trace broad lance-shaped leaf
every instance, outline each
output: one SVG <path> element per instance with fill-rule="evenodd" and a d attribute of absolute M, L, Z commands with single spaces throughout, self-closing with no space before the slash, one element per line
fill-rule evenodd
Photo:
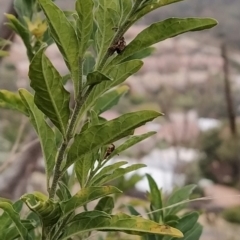
<path fill-rule="evenodd" d="M 133 136 L 128 139 L 122 144 L 118 147 L 110 154 L 108 158 L 110 159 L 111 158 L 119 154 L 119 153 L 124 151 L 134 145 L 138 143 L 155 134 L 157 133 L 153 131 L 151 132 L 150 132 L 140 135 Z"/>
<path fill-rule="evenodd" d="M 120 2 L 119 0 L 120 7 L 120 11 L 121 13 L 119 23 L 118 27 L 119 25 L 120 27 L 121 23 L 123 23 L 126 19 L 126 18 L 131 10 L 132 8 L 132 1 L 126 0 L 121 0 Z"/>
<path fill-rule="evenodd" d="M 101 198 L 98 203 L 94 209 L 94 210 L 106 212 L 105 213 L 111 214 L 114 207 L 114 201 L 113 197 L 107 196 L 102 198 Z"/>
<path fill-rule="evenodd" d="M 146 174 L 147 177 L 150 190 L 149 196 L 151 204 L 151 210 L 153 211 L 155 210 L 162 209 L 163 206 L 161 192 L 158 187 L 155 181 L 151 176 L 152 175 Z M 153 213 L 155 223 L 156 222 L 163 222 L 163 211 L 161 211 Z"/>
<path fill-rule="evenodd" d="M 134 164 L 125 168 L 119 168 L 115 170 L 111 173 L 110 174 L 106 174 L 106 176 L 102 176 L 98 181 L 93 184 L 97 186 L 98 186 L 102 185 L 106 183 L 108 183 L 120 177 L 121 177 L 130 172 L 135 171 L 140 168 L 146 167 L 146 165 L 144 164 Z"/>
<path fill-rule="evenodd" d="M 174 226 L 179 223 L 180 217 L 176 215 L 166 215 L 163 220 L 164 223 L 168 225 L 170 225 L 174 224 Z"/>
<path fill-rule="evenodd" d="M 108 90 L 124 82 L 127 78 L 135 73 L 142 67 L 143 63 L 141 60 L 131 60 L 133 61 L 125 62 L 123 63 L 113 67 L 106 73 L 107 76 L 109 72 L 109 76 L 113 79 L 110 83 L 110 81 L 105 81 L 93 87 L 93 89 L 89 95 L 86 99 L 78 115 L 78 120 L 76 121 L 76 125 L 82 117 L 98 100 L 100 96 Z"/>
<path fill-rule="evenodd" d="M 12 110 L 16 110 L 22 113 L 27 116 L 28 116 L 28 111 L 24 104 L 23 103 L 18 93 L 14 93 L 7 90 L 0 90 L 0 108 L 10 109 Z"/>
<path fill-rule="evenodd" d="M 148 57 L 152 55 L 155 50 L 155 48 L 153 47 L 148 47 L 146 48 L 141 50 L 135 53 L 124 60 L 125 61 L 129 61 L 135 59 L 143 59 Z"/>
<path fill-rule="evenodd" d="M 132 215 L 137 216 L 141 216 L 141 215 L 133 206 L 129 205 L 127 205 L 127 207 L 129 211 L 131 214 Z"/>
<path fill-rule="evenodd" d="M 115 170 L 120 168 L 122 166 L 128 163 L 127 161 L 119 161 L 121 162 L 117 162 L 113 164 L 103 167 L 91 180 L 89 184 L 90 186 L 94 184 L 94 183 L 99 181 L 99 180 L 115 171 Z"/>
<path fill-rule="evenodd" d="M 88 46 L 88 42 L 90 38 L 92 32 L 93 26 L 93 7 L 94 5 L 92 0 L 77 0 L 75 6 L 78 16 L 77 24 L 77 28 L 78 36 L 80 40 L 79 47 L 79 52 L 80 56 L 83 56 Z"/>
<path fill-rule="evenodd" d="M 126 94 L 129 90 L 129 87 L 125 85 L 123 85 L 113 90 L 108 92 L 99 98 L 98 99 L 96 103 L 93 108 L 93 110 L 99 114 L 103 113 L 104 112 L 117 104 L 122 96 Z"/>
<path fill-rule="evenodd" d="M 166 39 L 171 38 L 183 33 L 191 31 L 196 31 L 204 29 L 208 29 L 213 27 L 217 25 L 217 21 L 213 19 L 207 18 L 170 18 L 163 21 L 155 23 L 145 29 L 136 36 L 127 46 L 124 50 L 122 54 L 118 55 L 112 62 L 110 65 L 119 63 L 123 61 L 130 56 L 141 50 Z"/>
<path fill-rule="evenodd" d="M 137 20 L 141 18 L 145 15 L 161 7 L 166 6 L 170 4 L 182 1 L 184 0 L 155 0 L 151 0 L 149 1 L 148 1 L 137 11 L 136 12 L 131 19 L 132 24 L 133 23 L 137 21 Z"/>
<path fill-rule="evenodd" d="M 196 223 L 194 227 L 183 236 L 185 237 L 181 240 L 190 240 L 194 239 L 195 240 L 199 240 L 201 237 L 203 230 L 203 226 L 202 226 L 198 223 Z"/>
<path fill-rule="evenodd" d="M 0 239 L 6 239 L 8 240 L 19 239 L 20 235 L 20 234 L 16 226 L 11 226 L 7 228 L 4 228 L 0 233 Z M 26 228 L 28 232 L 32 230 L 37 227 L 36 223 L 34 221 L 30 220 L 21 220 L 23 226 Z M 31 237 L 30 237 L 27 239 L 31 239 Z"/>
<path fill-rule="evenodd" d="M 87 182 L 89 171 L 94 164 L 95 160 L 96 162 L 97 157 L 94 156 L 97 155 L 93 152 L 91 152 L 87 154 L 82 156 L 76 163 L 75 161 L 74 169 L 78 180 L 81 187 L 81 188 L 85 187 L 86 182 Z"/>
<path fill-rule="evenodd" d="M 44 47 L 37 52 L 32 61 L 30 65 L 29 76 L 31 80 L 31 87 L 35 90 L 34 101 L 38 107 L 53 123 L 60 131 L 65 137 L 66 129 L 70 113 L 69 104 L 70 99 L 70 95 L 65 89 L 62 84 L 62 78 L 59 73 L 54 67 L 50 61 L 44 53 Z"/>
<path fill-rule="evenodd" d="M 66 185 L 61 181 L 59 181 L 58 184 L 59 188 L 57 189 L 56 194 L 59 198 L 61 201 L 65 201 L 70 199 L 72 196 L 70 191 Z"/>
<path fill-rule="evenodd" d="M 102 124 L 102 123 L 107 121 L 104 121 L 105 119 L 102 121 L 104 122 L 100 122 L 100 118 L 98 114 L 93 110 L 91 110 L 89 115 L 90 119 L 89 127 L 95 125 Z"/>
<path fill-rule="evenodd" d="M 89 153 L 96 149 L 113 142 L 123 137 L 124 133 L 128 133 L 129 131 L 133 130 L 142 125 L 156 118 L 162 114 L 154 111 L 150 111 L 146 110 L 147 111 L 141 111 L 130 113 L 125 114 L 117 118 L 107 122 L 100 125 L 96 125 L 91 127 L 79 134 L 75 136 L 74 141 L 69 150 L 66 164 L 64 168 L 65 169 L 84 155 Z"/>
<path fill-rule="evenodd" d="M 19 92 L 20 96 L 22 100 L 29 112 L 30 118 L 30 120 L 34 127 L 39 137 L 40 142 L 44 158 L 45 164 L 45 170 L 47 178 L 47 186 L 49 186 L 49 182 L 54 166 L 55 162 L 55 158 L 57 151 L 57 147 L 55 144 L 55 135 L 53 131 L 50 127 L 46 122 L 44 118 L 44 114 L 38 109 L 34 102 L 33 95 L 26 90 L 24 89 L 20 89 Z"/>
<path fill-rule="evenodd" d="M 28 17 L 30 19 L 32 18 L 34 6 L 35 4 L 35 0 L 15 0 L 13 3 L 15 11 L 16 11 L 18 18 L 20 18 L 22 20 L 23 20 L 22 18 L 24 17 Z"/>
<path fill-rule="evenodd" d="M 167 235 L 179 238 L 183 237 L 183 234 L 177 229 L 165 225 L 161 225 L 150 220 L 140 217 L 136 216 L 132 216 L 122 213 L 114 215 L 109 215 L 103 212 L 99 211 L 87 211 L 89 212 L 84 212 L 77 215 L 71 220 L 69 224 L 66 225 L 63 231 L 63 234 L 60 239 L 61 240 L 69 239 L 71 237 L 75 235 L 91 231 L 99 230 L 102 231 L 121 231 L 130 234 L 139 235 L 149 233 L 147 234 Z"/>
<path fill-rule="evenodd" d="M 16 239 L 20 237 L 20 234 L 18 230 L 17 226 L 12 224 L 13 223 L 12 219 L 6 211 L 1 214 L 0 216 L 0 239 Z M 19 200 L 12 204 L 10 200 L 6 199 L 0 198 L 0 202 L 6 202 L 10 204 L 15 212 L 19 214 L 21 211 L 23 204 L 24 203 L 20 200 Z M 29 231 L 36 227 L 36 223 L 33 219 L 29 220 L 26 219 L 22 220 L 21 221 L 21 222 L 25 228 Z"/>
<path fill-rule="evenodd" d="M 96 85 L 104 81 L 108 81 L 112 80 L 112 79 L 100 72 L 96 71 L 95 71 L 93 72 L 92 72 L 87 75 L 87 79 L 86 86 L 88 85 L 93 86 L 91 85 Z"/>
<path fill-rule="evenodd" d="M 182 203 L 176 206 L 174 206 L 174 205 L 179 203 L 185 200 L 188 200 L 193 191 L 196 187 L 196 185 L 192 184 L 190 185 L 188 185 L 174 191 L 173 192 L 169 197 L 167 202 L 166 206 L 170 206 L 173 205 L 173 207 L 166 209 L 166 214 L 169 215 L 175 214 L 184 208 L 187 205 Z"/>
<path fill-rule="evenodd" d="M 22 239 L 30 239 L 30 235 L 29 237 L 28 234 L 27 230 L 21 222 L 21 220 L 19 214 L 14 210 L 12 205 L 11 204 L 7 202 L 1 201 L 0 204 L 0 208 L 4 210 L 7 213 L 14 223 Z"/>
<path fill-rule="evenodd" d="M 113 12 L 110 7 L 112 1 L 106 0 L 98 0 L 98 6 L 94 15 L 95 15 L 95 23 L 97 26 L 97 30 L 95 34 L 95 40 L 97 45 L 97 49 L 98 55 L 96 63 L 96 68 L 94 69 L 97 69 L 99 64 L 102 59 L 103 55 L 107 52 L 113 37 L 115 33 L 114 28 L 115 26 L 116 28 L 116 24 L 114 20 L 116 14 L 113 14 Z"/>
<path fill-rule="evenodd" d="M 0 236 L 1 236 L 1 235 L 4 230 L 4 229 L 8 229 L 11 225 L 12 224 L 12 220 L 11 219 L 7 213 L 8 212 L 3 212 L 0 216 Z M 0 198 L 0 202 L 6 202 L 12 205 L 13 209 L 18 213 L 20 213 L 21 209 L 22 209 L 23 203 L 21 200 L 19 200 L 14 203 L 13 203 L 9 200 L 8 199 Z M 2 238 L 0 237 L 0 239 L 5 239 L 3 238 Z"/>
<path fill-rule="evenodd" d="M 184 238 L 183 239 L 185 240 L 185 234 L 192 230 L 197 222 L 199 217 L 199 214 L 196 212 L 191 212 L 193 213 L 189 213 L 181 218 L 176 226 L 176 228 L 180 230 L 184 234 Z M 163 238 L 165 239 L 163 240 L 173 240 L 175 239 L 169 236 L 167 236 Z M 191 238 L 187 240 L 195 240 L 195 238 Z"/>
<path fill-rule="evenodd" d="M 75 97 L 76 97 L 78 93 L 82 83 L 79 82 L 79 47 L 78 38 L 74 28 L 69 21 L 62 10 L 57 7 L 52 1 L 46 0 L 38 0 L 38 2 L 42 8 L 47 19 L 51 31 L 51 35 L 58 47 L 63 56 L 65 62 L 67 66 L 71 72 L 74 85 Z"/>
<path fill-rule="evenodd" d="M 79 207 L 80 207 L 92 201 L 111 194 L 121 193 L 121 191 L 115 187 L 111 186 L 103 186 L 101 187 L 95 187 L 83 188 L 70 199 L 68 201 L 62 202 L 60 204 L 64 215 L 73 211 Z"/>
<path fill-rule="evenodd" d="M 30 34 L 27 28 L 23 25 L 20 22 L 14 15 L 10 14 L 5 14 L 6 18 L 10 21 L 7 23 L 6 24 L 21 37 L 27 50 L 27 54 L 30 62 L 33 57 L 34 56 L 33 51 L 31 44 L 30 38 Z"/>
<path fill-rule="evenodd" d="M 87 75 L 89 73 L 93 71 L 95 63 L 95 59 L 91 53 L 90 52 L 86 52 L 84 56 L 83 69 L 83 75 Z"/>

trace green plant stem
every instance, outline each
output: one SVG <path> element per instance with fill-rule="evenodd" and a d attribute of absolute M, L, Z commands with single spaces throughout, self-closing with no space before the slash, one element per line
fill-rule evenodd
<path fill-rule="evenodd" d="M 83 104 L 88 96 L 92 90 L 92 87 L 89 87 L 89 88 L 84 96 L 78 99 L 75 105 L 75 107 L 73 111 L 72 116 L 70 120 L 68 128 L 67 127 L 67 132 L 66 137 L 67 135 L 66 141 L 63 141 L 60 147 L 56 161 L 55 169 L 53 178 L 52 185 L 49 191 L 49 198 L 54 198 L 56 192 L 57 184 L 59 180 L 63 175 L 63 173 L 61 170 L 61 165 L 64 158 L 67 147 L 74 134 L 75 128 L 79 113 Z"/>
<path fill-rule="evenodd" d="M 141 1 L 135 1 L 135 2 L 131 10 L 125 19 L 125 20 L 122 24 L 118 29 L 115 34 L 114 38 L 113 38 L 107 51 L 100 62 L 98 67 L 97 68 L 98 71 L 101 71 L 104 67 L 108 59 L 112 54 L 112 50 L 109 48 L 113 45 L 120 39 L 132 24 L 132 23 L 131 19 L 134 14 L 138 8 L 141 4 Z"/>
<path fill-rule="evenodd" d="M 66 135 L 66 139 L 62 142 L 57 155 L 55 169 L 51 188 L 49 190 L 49 198 L 54 198 L 56 192 L 57 186 L 57 184 L 62 175 L 61 168 L 62 161 L 64 160 L 65 153 L 70 141 L 72 138 L 74 134 L 74 128 L 77 118 L 77 117 L 84 102 L 88 95 L 91 90 L 91 88 L 90 87 L 84 96 L 82 96 L 82 85 L 78 90 L 78 95 L 73 112 L 67 128 Z M 79 68 L 80 84 L 82 84 L 82 76 L 83 72 L 82 65 L 82 58 L 80 58 L 79 61 Z"/>
<path fill-rule="evenodd" d="M 107 52 L 105 54 L 99 64 L 96 70 L 101 71 L 104 67 L 107 61 L 112 54 L 112 52 L 110 49 L 110 47 L 118 41 L 128 29 L 131 25 L 132 23 L 131 18 L 134 14 L 138 8 L 141 3 L 140 1 L 136 1 L 130 12 L 126 18 L 124 22 L 121 27 L 118 28 L 114 37 L 111 42 Z M 79 118 L 78 114 L 75 115 L 76 118 L 74 122 L 72 124 L 73 129 L 71 130 L 75 131 L 77 125 L 80 119 Z M 87 97 L 90 92 L 87 94 L 86 95 L 86 99 Z"/>
<path fill-rule="evenodd" d="M 67 141 L 63 141 L 59 149 L 56 161 L 55 169 L 53 178 L 52 185 L 49 191 L 49 198 L 52 199 L 54 198 L 56 192 L 57 184 L 61 174 L 61 169 L 60 171 L 62 161 L 63 161 L 65 153 L 66 150 L 68 145 L 68 141 L 66 140 Z"/>
<path fill-rule="evenodd" d="M 69 143 L 71 139 L 73 127 L 76 121 L 77 117 L 78 114 L 81 108 L 82 102 L 83 101 L 78 100 L 75 105 L 74 112 L 73 110 L 72 116 L 67 129 L 66 140 L 62 142 L 62 143 L 59 149 L 56 161 L 55 169 L 53 178 L 52 185 L 49 192 L 49 198 L 54 198 L 56 192 L 57 184 L 62 174 L 61 171 L 61 165 L 64 158 L 65 152 Z"/>
<path fill-rule="evenodd" d="M 93 87 L 90 87 L 85 94 L 83 98 L 82 95 L 82 85 L 78 90 L 78 95 L 74 109 L 66 131 L 66 138 L 62 143 L 59 149 L 58 154 L 56 159 L 56 163 L 51 187 L 49 190 L 49 198 L 53 199 L 55 195 L 57 187 L 58 182 L 62 175 L 61 169 L 61 165 L 64 159 L 65 153 L 70 141 L 72 138 L 74 134 L 77 122 L 78 122 L 78 115 L 80 111 L 83 104 L 91 91 Z M 124 22 L 120 28 L 119 26 L 119 28 L 111 42 L 110 45 L 111 46 L 119 40 L 127 30 L 131 24 L 131 17 L 136 11 L 141 3 L 140 1 L 136 1 L 132 9 L 126 18 Z M 112 54 L 110 48 L 105 54 L 102 59 L 102 60 L 99 65 L 98 70 L 101 71 L 105 65 L 108 59 Z M 83 72 L 82 65 L 82 58 L 80 58 L 79 61 L 79 66 L 80 86 L 82 83 L 82 76 Z"/>

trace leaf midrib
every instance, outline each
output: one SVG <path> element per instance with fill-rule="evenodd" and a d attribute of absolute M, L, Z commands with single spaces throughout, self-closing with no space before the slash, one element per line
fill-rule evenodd
<path fill-rule="evenodd" d="M 42 54 L 41 57 L 41 64 L 43 76 L 47 91 L 46 91 L 49 96 L 49 97 L 51 101 L 49 102 L 51 102 L 56 114 L 61 130 L 61 131 L 64 135 L 66 134 L 66 130 L 60 114 L 58 110 L 58 108 L 53 97 L 51 93 L 52 92 L 51 89 L 48 84 L 47 78 L 48 78 L 45 73 L 44 68 L 44 67 L 49 68 L 48 63 L 47 65 L 47 61 L 45 61 L 44 60 L 44 54 Z M 64 95 L 63 97 L 63 102 L 65 102 Z M 46 65 L 45 67 L 44 62 L 46 63 Z M 55 78 L 54 74 L 53 72 L 53 75 Z M 39 93 L 38 95 L 40 95 Z"/>

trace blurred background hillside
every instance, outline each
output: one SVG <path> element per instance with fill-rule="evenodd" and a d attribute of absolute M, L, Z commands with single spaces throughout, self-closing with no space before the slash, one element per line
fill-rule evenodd
<path fill-rule="evenodd" d="M 148 131 L 157 131 L 156 135 L 132 148 L 117 159 L 146 163 L 148 167 L 138 172 L 139 176 L 149 172 L 156 180 L 159 186 L 168 193 L 176 186 L 192 183 L 198 184 L 198 191 L 195 192 L 196 196 L 210 196 L 212 200 L 191 204 L 191 208 L 203 210 L 204 214 L 201 220 L 205 227 L 204 234 L 201 240 L 239 240 L 240 231 L 240 138 L 240 33 L 239 29 L 240 21 L 240 0 L 188 0 L 161 8 L 140 21 L 125 34 L 127 43 L 150 23 L 170 17 L 215 17 L 219 22 L 218 26 L 208 31 L 189 33 L 163 42 L 153 46 L 152 55 L 144 60 L 144 66 L 138 73 L 126 80 L 130 90 L 117 106 L 102 115 L 109 120 L 125 112 L 143 109 L 153 109 L 166 114 L 155 122 L 138 129 L 137 135 Z M 16 140 L 19 149 L 27 143 L 36 137 L 32 128 L 23 117 L 14 112 L 0 109 L 0 165 L 0 193 L 6 192 L 11 195 L 11 191 L 7 191 L 3 184 L 4 168 L 4 162 L 11 158 L 11 153 L 16 145 Z M 16 90 L 20 87 L 28 87 L 28 62 L 25 49 L 20 39 L 16 37 L 10 51 L 10 56 L 5 58 L 0 64 L 0 89 Z M 30 180 L 23 189 L 28 190 L 36 189 L 42 191 L 44 177 L 42 163 L 40 160 L 24 178 Z M 63 75 L 69 73 L 56 47 L 54 45 L 48 48 L 48 54 L 54 64 Z M 136 184 L 136 190 L 142 197 L 149 188 L 144 178 Z M 57 0 L 56 3 L 68 11 L 73 8 L 74 0 Z M 0 19 L 2 19 L 10 1 L 6 0 L 0 0 Z M 230 87 L 230 93 L 226 89 L 226 78 Z M 229 93 L 231 99 L 229 103 Z"/>

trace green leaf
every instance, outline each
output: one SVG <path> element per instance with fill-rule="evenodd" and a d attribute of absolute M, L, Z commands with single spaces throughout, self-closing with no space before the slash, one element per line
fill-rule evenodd
<path fill-rule="evenodd" d="M 103 186 L 101 187 L 95 187 L 83 188 L 70 199 L 68 201 L 62 202 L 60 204 L 64 215 L 73 211 L 79 207 L 83 206 L 92 201 L 111 194 L 121 193 L 121 191 L 115 187 L 111 186 Z"/>
<path fill-rule="evenodd" d="M 81 187 L 81 188 L 85 187 L 86 182 L 87 182 L 89 171 L 92 167 L 93 166 L 95 161 L 96 161 L 95 155 L 97 154 L 91 152 L 87 154 L 82 156 L 76 163 L 75 161 L 74 169 L 78 180 Z"/>
<path fill-rule="evenodd" d="M 194 227 L 189 231 L 185 234 L 183 240 L 190 240 L 194 239 L 195 240 L 199 240 L 201 236 L 203 231 L 203 227 L 200 224 L 196 223 Z"/>
<path fill-rule="evenodd" d="M 90 110 L 90 122 L 89 126 L 91 126 L 100 124 L 99 120 L 99 116 L 94 110 Z M 104 122 L 106 122 L 105 120 Z"/>
<path fill-rule="evenodd" d="M 126 178 L 123 176 L 120 177 L 117 182 L 117 187 L 123 191 L 124 192 L 130 191 L 131 190 L 135 188 L 136 184 L 144 178 L 144 176 L 142 175 L 140 175 L 136 173 L 132 174 L 131 175 L 131 176 L 127 178 Z"/>
<path fill-rule="evenodd" d="M 134 145 L 135 145 L 140 142 L 153 135 L 157 133 L 156 132 L 152 132 L 154 131 L 150 132 L 140 135 L 133 136 L 128 139 L 122 144 L 113 151 L 112 154 L 109 155 L 109 158 L 111 158 L 117 155 L 121 152 L 122 152 L 131 147 Z"/>
<path fill-rule="evenodd" d="M 146 48 L 141 50 L 135 53 L 124 60 L 124 61 L 128 61 L 136 59 L 143 59 L 152 55 L 155 50 L 155 48 L 153 47 L 148 47 Z"/>
<path fill-rule="evenodd" d="M 7 228 L 6 228 L 0 232 L 0 239 L 4 239 L 11 240 L 19 239 L 20 235 L 20 234 L 17 227 L 16 226 L 12 226 Z M 21 220 L 22 225 L 29 231 L 33 230 L 36 226 L 35 222 L 28 220 Z M 30 234 L 29 237 L 26 239 L 35 239 L 31 237 L 30 238 Z"/>
<path fill-rule="evenodd" d="M 31 80 L 31 87 L 35 90 L 34 101 L 38 107 L 53 123 L 65 137 L 66 129 L 70 114 L 69 103 L 70 99 L 70 95 L 65 89 L 62 84 L 62 78 L 59 73 L 54 67 L 50 61 L 44 53 L 45 48 L 42 48 L 37 52 L 32 61 L 30 65 L 29 76 Z"/>
<path fill-rule="evenodd" d="M 178 225 L 177 223 L 176 228 L 180 230 L 184 234 L 184 238 L 183 239 L 185 240 L 186 235 L 185 234 L 189 232 L 189 231 L 193 229 L 198 220 L 199 216 L 200 215 L 196 212 L 193 212 L 186 215 L 180 219 Z M 176 238 L 168 237 L 164 237 L 164 240 L 173 240 Z M 195 240 L 195 238 L 192 238 L 191 240 L 193 239 Z M 189 238 L 188 240 L 190 240 L 191 239 Z"/>
<path fill-rule="evenodd" d="M 9 109 L 16 110 L 22 113 L 27 116 L 29 115 L 28 112 L 27 108 L 24 105 L 18 93 L 14 93 L 7 90 L 0 90 L 0 107 L 3 108 Z"/>
<path fill-rule="evenodd" d="M 141 215 L 133 206 L 129 205 L 127 207 L 128 209 L 131 214 L 132 215 L 137 216 L 141 216 Z"/>
<path fill-rule="evenodd" d="M 57 152 L 57 148 L 55 144 L 55 135 L 53 131 L 46 122 L 43 114 L 37 107 L 34 103 L 33 95 L 28 92 L 28 91 L 24 89 L 20 89 L 19 92 L 21 98 L 27 109 L 29 110 L 30 120 L 34 127 L 39 137 L 40 142 L 45 162 L 45 170 L 47 178 L 47 187 L 49 187 L 49 182 L 55 163 L 55 157 Z"/>
<path fill-rule="evenodd" d="M 85 56 L 84 54 L 83 70 L 83 74 L 86 75 L 91 72 L 93 71 L 95 63 L 95 59 L 90 52 L 86 52 Z"/>
<path fill-rule="evenodd" d="M 132 1 L 126 0 L 121 0 L 120 2 L 119 0 L 120 8 L 120 13 L 121 13 L 119 22 L 118 26 L 121 26 L 121 22 L 122 23 L 125 21 L 129 14 L 132 8 Z"/>
<path fill-rule="evenodd" d="M 74 28 L 69 21 L 62 10 L 57 7 L 52 1 L 46 0 L 38 0 L 38 1 L 44 12 L 48 21 L 49 26 L 51 31 L 51 35 L 54 40 L 58 46 L 59 50 L 63 56 L 64 60 L 72 75 L 74 86 L 75 97 L 76 97 L 81 87 L 81 83 L 79 81 L 79 47 L 78 38 Z"/>
<path fill-rule="evenodd" d="M 121 161 L 116 163 L 115 163 L 102 168 L 91 180 L 89 184 L 90 185 L 92 185 L 100 180 L 104 177 L 110 174 L 120 167 L 121 166 L 122 166 L 128 163 L 127 161 Z"/>
<path fill-rule="evenodd" d="M 176 215 L 168 215 L 164 217 L 164 221 L 163 222 L 168 225 L 175 227 L 176 227 L 177 223 L 178 224 L 180 217 L 179 217 Z"/>
<path fill-rule="evenodd" d="M 175 236 L 180 238 L 184 235 L 178 230 L 164 225 L 160 225 L 152 221 L 145 219 L 141 217 L 126 215 L 128 214 L 121 213 L 114 215 L 108 215 L 102 212 L 96 211 L 89 211 L 77 215 L 73 218 L 69 224 L 65 227 L 63 235 L 60 239 L 61 240 L 67 239 L 77 234 L 96 230 L 105 231 L 121 231 L 130 234 L 138 235 L 145 233 L 149 233 L 161 235 L 166 235 Z"/>
<path fill-rule="evenodd" d="M 156 10 L 158 8 L 174 3 L 179 2 L 184 0 L 160 0 L 162 1 L 156 0 L 151 0 L 149 1 L 148 1 L 135 13 L 131 20 L 133 20 L 130 22 L 134 22 L 141 18 L 145 15 L 152 11 Z"/>
<path fill-rule="evenodd" d="M 136 170 L 143 167 L 147 167 L 146 166 L 145 164 L 134 164 L 130 166 L 125 168 L 119 168 L 112 172 L 112 174 L 109 174 L 105 176 L 102 177 L 104 178 L 99 179 L 99 181 L 94 184 L 99 185 L 100 185 L 111 182 L 112 181 L 128 173 Z"/>
<path fill-rule="evenodd" d="M 90 86 L 99 84 L 100 83 L 104 81 L 111 81 L 112 79 L 100 72 L 96 71 L 92 72 L 87 75 L 87 81 L 85 86 L 91 85 Z"/>
<path fill-rule="evenodd" d="M 166 207 L 173 205 L 174 205 L 181 202 L 185 200 L 188 200 L 192 192 L 196 187 L 196 185 L 192 184 L 193 185 L 188 185 L 176 190 L 170 195 L 166 204 Z M 175 214 L 185 207 L 187 205 L 185 204 L 179 204 L 179 205 L 171 207 L 171 208 L 166 209 L 166 215 L 171 215 Z"/>
<path fill-rule="evenodd" d="M 98 203 L 94 209 L 94 210 L 101 211 L 102 211 L 106 213 L 111 214 L 114 207 L 114 199 L 112 197 L 108 196 L 101 198 Z"/>
<path fill-rule="evenodd" d="M 63 201 L 69 200 L 72 196 L 70 191 L 66 185 L 61 181 L 58 182 L 59 188 L 56 193 L 60 200 Z"/>
<path fill-rule="evenodd" d="M 123 137 L 124 133 L 128 133 L 138 127 L 160 116 L 159 112 L 145 110 L 147 111 L 142 111 L 130 113 L 125 114 L 117 118 L 102 124 L 94 126 L 89 127 L 88 129 L 81 133 L 75 136 L 74 141 L 70 148 L 68 153 L 66 165 L 64 168 L 66 168 L 86 154 L 105 145 L 109 144 Z"/>
<path fill-rule="evenodd" d="M 153 211 L 156 210 L 161 209 L 163 208 L 163 204 L 162 199 L 161 192 L 158 187 L 156 183 L 152 177 L 148 174 L 146 174 L 147 177 L 150 190 L 149 199 L 150 197 L 151 207 Z M 161 211 L 153 213 L 154 219 L 154 221 L 159 223 L 163 222 L 163 217 L 164 219 L 163 212 L 164 211 Z"/>
<path fill-rule="evenodd" d="M 129 57 L 143 49 L 148 47 L 163 40 L 174 37 L 180 34 L 191 31 L 196 31 L 211 28 L 218 24 L 217 23 L 216 20 L 208 18 L 171 18 L 160 22 L 154 23 L 145 29 L 141 32 L 127 45 L 122 54 L 118 55 L 112 62 L 111 64 L 116 64 L 124 61 Z"/>
<path fill-rule="evenodd" d="M 78 15 L 77 24 L 77 30 L 78 36 L 80 40 L 79 52 L 80 56 L 83 56 L 88 46 L 88 42 L 90 39 L 93 27 L 93 7 L 94 5 L 92 0 L 77 0 L 76 3 L 75 7 Z"/>
<path fill-rule="evenodd" d="M 15 211 L 13 207 L 10 203 L 1 201 L 0 204 L 0 208 L 4 210 L 7 213 L 14 223 L 22 239 L 29 239 L 28 233 L 27 230 L 21 222 L 19 214 Z"/>
<path fill-rule="evenodd" d="M 97 51 L 98 53 L 96 63 L 96 69 L 98 68 L 99 64 L 102 59 L 103 55 L 107 52 L 111 42 L 115 33 L 114 28 L 114 27 L 116 27 L 115 19 L 116 15 L 112 12 L 116 12 L 110 8 L 112 3 L 111 2 L 113 1 L 105 0 L 99 0 L 97 8 L 95 14 L 95 23 L 97 26 L 97 30 L 95 35 L 95 39 L 97 47 Z"/>
<path fill-rule="evenodd" d="M 127 78 L 135 73 L 142 67 L 143 63 L 142 61 L 138 60 L 132 60 L 134 61 L 125 62 L 116 66 L 112 67 L 106 74 L 113 79 L 110 83 L 110 81 L 105 81 L 93 87 L 92 91 L 86 99 L 82 107 L 78 116 L 78 120 L 75 122 L 78 123 L 79 121 L 86 112 L 98 101 L 99 97 L 103 94 L 108 90 L 124 82 Z"/>
<path fill-rule="evenodd" d="M 4 230 L 5 229 L 9 228 L 12 223 L 12 221 L 8 214 L 6 213 L 8 212 L 3 212 L 0 216 L 0 232 L 1 234 Z M 13 203 L 9 200 L 4 198 L 0 198 L 0 202 L 6 202 L 12 205 L 13 209 L 18 213 L 20 213 L 23 204 L 21 200 L 19 200 L 12 204 Z"/>
<path fill-rule="evenodd" d="M 112 0 L 114 1 L 109 1 L 108 9 L 109 8 L 110 8 L 116 12 L 116 14 L 119 14 L 120 9 L 119 0 Z"/>
<path fill-rule="evenodd" d="M 29 209 L 37 214 L 40 218 L 44 227 L 48 227 L 54 225 L 59 219 L 62 214 L 59 203 L 55 202 L 50 199 L 45 195 L 39 192 L 35 192 L 32 194 L 24 194 L 21 198 L 22 201 L 27 205 Z"/>
<path fill-rule="evenodd" d="M 21 37 L 27 50 L 27 54 L 30 61 L 33 57 L 34 56 L 32 48 L 31 43 L 30 33 L 26 27 L 20 23 L 20 22 L 14 15 L 10 14 L 5 14 L 6 18 L 10 21 L 5 24 L 7 25 Z"/>
<path fill-rule="evenodd" d="M 12 3 L 14 3 L 14 9 L 16 10 L 18 17 L 22 18 L 25 17 L 29 17 L 27 18 L 31 19 L 34 11 L 34 6 L 36 2 L 35 0 L 16 0 Z"/>
<path fill-rule="evenodd" d="M 95 105 L 94 104 L 93 110 L 99 114 L 100 114 L 111 108 L 119 102 L 120 98 L 124 95 L 129 91 L 129 87 L 125 85 L 121 86 L 120 86 L 117 88 L 108 92 L 99 98 Z"/>
<path fill-rule="evenodd" d="M 14 202 L 12 206 L 13 206 L 14 210 L 18 213 L 20 213 L 22 209 L 23 205 L 23 202 L 20 200 L 16 200 L 18 201 Z"/>

